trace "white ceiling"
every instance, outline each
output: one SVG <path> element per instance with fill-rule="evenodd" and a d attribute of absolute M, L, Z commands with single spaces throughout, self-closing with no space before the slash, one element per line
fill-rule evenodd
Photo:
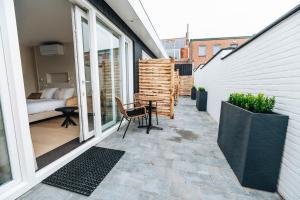
<path fill-rule="evenodd" d="M 65 43 L 66 42 L 73 42 L 72 29 L 71 4 L 66 0 L 14 0 L 15 4 L 15 8 L 17 21 L 18 31 L 20 43 L 27 46 L 33 46 L 38 45 L 45 42 L 53 41 Z"/>

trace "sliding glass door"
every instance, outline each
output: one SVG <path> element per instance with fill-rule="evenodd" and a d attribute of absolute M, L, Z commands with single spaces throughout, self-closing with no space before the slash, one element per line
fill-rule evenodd
<path fill-rule="evenodd" d="M 79 84 L 80 92 L 80 101 L 83 124 L 83 132 L 84 132 L 82 140 L 85 140 L 95 134 L 95 129 L 100 129 L 105 130 L 116 124 L 121 118 L 115 101 L 115 97 L 118 97 L 125 102 L 127 101 L 127 94 L 134 87 L 124 81 L 129 78 L 126 73 L 131 63 L 130 61 L 132 48 L 132 44 L 130 40 L 121 33 L 106 22 L 103 21 L 101 17 L 96 14 L 85 12 L 75 5 L 75 17 L 77 48 L 78 74 L 80 82 Z M 95 120 L 101 119 L 101 123 Z M 128 86 L 128 90 L 124 88 Z"/>
<path fill-rule="evenodd" d="M 120 65 L 120 36 L 114 32 L 99 20 L 97 19 L 96 31 L 97 33 L 97 47 L 98 63 L 100 91 L 101 112 L 102 126 L 103 131 L 116 123 L 120 118 L 119 111 L 118 113 L 115 101 L 115 97 L 118 97 L 122 99 L 121 94 L 121 77 L 122 77 Z"/>
<path fill-rule="evenodd" d="M 95 116 L 93 98 L 94 93 L 93 88 L 93 74 L 94 72 L 91 65 L 90 61 L 91 57 L 90 48 L 90 26 L 87 13 L 79 8 L 80 7 L 75 6 L 75 18 L 76 36 L 77 58 L 77 67 L 79 92 L 78 96 L 79 98 L 79 102 L 82 125 L 81 134 L 80 140 L 82 141 L 86 140 L 95 135 Z"/>

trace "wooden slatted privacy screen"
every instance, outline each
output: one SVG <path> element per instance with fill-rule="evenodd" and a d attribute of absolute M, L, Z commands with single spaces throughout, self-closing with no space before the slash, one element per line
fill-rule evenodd
<path fill-rule="evenodd" d="M 194 80 L 193 76 L 181 76 L 179 77 L 180 81 L 180 87 L 179 92 L 180 96 L 190 96 L 191 94 L 191 90 L 194 84 Z"/>
<path fill-rule="evenodd" d="M 174 119 L 174 59 L 145 59 L 143 60 L 139 60 L 139 95 L 157 95 L 164 100 L 158 102 L 158 114 L 160 115 L 167 116 Z M 142 102 L 146 105 L 147 105 L 147 102 Z"/>

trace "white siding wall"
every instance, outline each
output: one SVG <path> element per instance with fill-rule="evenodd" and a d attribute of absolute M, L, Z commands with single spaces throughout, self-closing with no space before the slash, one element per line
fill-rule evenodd
<path fill-rule="evenodd" d="M 280 177 L 278 191 L 286 199 L 291 200 L 300 199 L 300 12 L 297 12 L 274 27 L 235 53 L 221 61 L 222 54 L 220 54 L 202 69 L 195 73 L 197 86 L 204 85 L 208 93 L 208 111 L 215 120 L 219 121 L 221 101 L 228 99 L 230 93 L 235 92 L 250 92 L 255 93 L 262 92 L 267 95 L 276 97 L 275 112 L 285 114 L 290 117 L 289 122 Z"/>

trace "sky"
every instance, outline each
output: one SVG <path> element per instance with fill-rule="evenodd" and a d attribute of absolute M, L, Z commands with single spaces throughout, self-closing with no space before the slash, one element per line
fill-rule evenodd
<path fill-rule="evenodd" d="M 189 24 L 190 38 L 220 37 L 233 36 L 246 36 L 255 34 L 273 22 L 281 16 L 299 4 L 300 4 L 300 0 L 140 0 L 142 3 L 156 31 L 161 39 L 180 37 L 185 36 L 187 23 Z"/>

